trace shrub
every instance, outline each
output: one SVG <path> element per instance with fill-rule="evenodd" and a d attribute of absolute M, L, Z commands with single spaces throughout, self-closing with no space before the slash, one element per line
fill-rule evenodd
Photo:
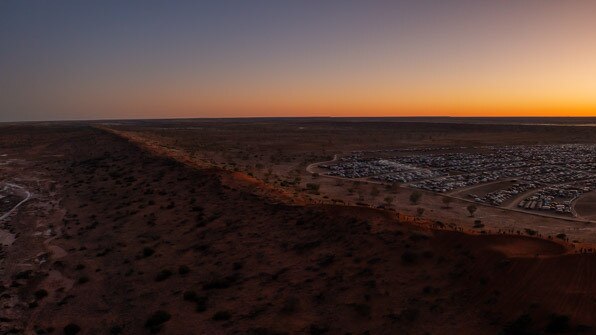
<path fill-rule="evenodd" d="M 311 191 L 315 192 L 319 190 L 320 186 L 319 184 L 315 183 L 308 183 L 307 182 L 306 187 L 309 191 Z"/>
<path fill-rule="evenodd" d="M 425 210 L 425 209 L 420 207 L 418 208 L 417 209 L 417 216 L 421 217 L 423 214 Z"/>
<path fill-rule="evenodd" d="M 335 255 L 331 254 L 324 254 L 326 255 L 322 255 L 317 261 L 317 263 L 320 267 L 324 267 L 328 266 L 333 263 L 335 259 Z"/>
<path fill-rule="evenodd" d="M 224 278 L 216 278 L 208 282 L 203 285 L 203 289 L 207 290 L 216 289 L 224 289 L 228 288 L 232 285 L 234 281 L 234 277 L 228 277 Z"/>
<path fill-rule="evenodd" d="M 371 313 L 371 309 L 369 305 L 365 304 L 358 303 L 354 303 L 350 305 L 354 308 L 355 312 L 359 315 L 363 317 L 369 317 Z"/>
<path fill-rule="evenodd" d="M 151 331 L 152 332 L 158 332 L 162 324 L 170 320 L 171 316 L 168 312 L 161 310 L 159 310 L 155 312 L 146 320 L 145 327 L 150 329 Z"/>
<path fill-rule="evenodd" d="M 196 305 L 196 311 L 199 312 L 203 312 L 207 310 L 207 297 L 201 296 L 197 298 Z"/>
<path fill-rule="evenodd" d="M 412 204 L 418 204 L 420 200 L 422 197 L 422 193 L 419 191 L 413 191 L 410 196 L 409 199 Z"/>
<path fill-rule="evenodd" d="M 468 206 L 467 205 L 467 209 L 470 214 L 471 217 L 475 215 L 474 214 L 477 210 L 477 206 L 473 204 L 472 204 Z"/>
<path fill-rule="evenodd" d="M 155 252 L 154 249 L 153 249 L 149 247 L 145 247 L 142 252 L 144 258 L 152 256 Z"/>
<path fill-rule="evenodd" d="M 427 235 L 415 232 L 414 232 L 410 235 L 409 239 L 412 241 L 416 242 L 424 240 L 428 240 L 429 238 L 429 236 Z"/>
<path fill-rule="evenodd" d="M 419 315 L 419 311 L 416 309 L 407 308 L 407 309 L 402 310 L 401 315 L 404 319 L 405 320 L 411 322 L 415 321 L 418 317 Z"/>
<path fill-rule="evenodd" d="M 189 273 L 190 272 L 190 268 L 189 267 L 185 265 L 181 265 L 178 270 L 178 273 L 181 275 L 185 275 Z"/>
<path fill-rule="evenodd" d="M 48 293 L 45 289 L 40 289 L 36 291 L 35 291 L 34 295 L 37 300 L 42 299 L 46 297 L 47 297 Z"/>
<path fill-rule="evenodd" d="M 329 327 L 325 325 L 319 325 L 313 324 L 310 326 L 309 333 L 312 335 L 321 335 L 326 333 L 329 332 Z"/>
<path fill-rule="evenodd" d="M 121 334 L 123 329 L 122 328 L 121 326 L 117 325 L 110 327 L 110 334 L 114 335 Z"/>
<path fill-rule="evenodd" d="M 155 281 L 159 281 L 157 282 L 163 281 L 167 279 L 172 275 L 172 271 L 171 271 L 168 269 L 164 269 L 157 273 L 156 278 L 155 276 Z"/>
<path fill-rule="evenodd" d="M 285 301 L 281 310 L 282 313 L 287 314 L 292 314 L 297 311 L 300 301 L 295 297 L 290 297 Z"/>
<path fill-rule="evenodd" d="M 16 280 L 23 279 L 27 279 L 31 278 L 31 276 L 33 272 L 32 270 L 26 270 L 18 273 L 14 276 L 14 279 L 18 279 Z"/>
<path fill-rule="evenodd" d="M 226 311 L 217 311 L 212 317 L 213 320 L 218 321 L 225 321 L 230 319 L 231 317 L 231 316 L 230 312 Z"/>
<path fill-rule="evenodd" d="M 442 201 L 446 208 L 450 208 L 450 204 L 452 203 L 453 199 L 449 197 L 444 197 L 443 196 Z"/>
<path fill-rule="evenodd" d="M 65 335 L 73 335 L 78 334 L 81 330 L 81 328 L 77 325 L 73 323 L 69 323 L 71 324 L 66 325 L 63 330 Z"/>
<path fill-rule="evenodd" d="M 244 265 L 243 262 L 239 261 L 233 263 L 233 270 L 238 270 L 242 269 L 243 265 Z"/>
<path fill-rule="evenodd" d="M 405 251 L 401 256 L 401 259 L 403 263 L 408 264 L 412 264 L 417 260 L 418 256 L 413 252 L 409 251 Z"/>
<path fill-rule="evenodd" d="M 387 205 L 388 206 L 389 206 L 393 203 L 394 199 L 392 196 L 388 196 L 384 198 L 384 200 Z"/>
<path fill-rule="evenodd" d="M 546 332 L 549 333 L 565 333 L 569 332 L 570 328 L 569 321 L 569 317 L 565 315 L 551 315 L 550 320 L 546 328 Z"/>
<path fill-rule="evenodd" d="M 533 321 L 529 315 L 525 314 L 514 321 L 505 326 L 503 330 L 503 334 L 511 335 L 524 334 L 529 333 L 533 323 Z"/>
<path fill-rule="evenodd" d="M 183 298 L 185 301 L 194 302 L 196 303 L 196 311 L 199 312 L 204 312 L 207 308 L 207 302 L 208 298 L 204 296 L 200 296 L 195 293 L 197 292 L 191 291 L 187 291 L 183 293 Z"/>
<path fill-rule="evenodd" d="M 193 301 L 193 302 L 197 300 L 198 298 L 198 296 L 196 292 L 194 291 L 185 291 L 183 295 L 183 299 L 186 301 Z"/>

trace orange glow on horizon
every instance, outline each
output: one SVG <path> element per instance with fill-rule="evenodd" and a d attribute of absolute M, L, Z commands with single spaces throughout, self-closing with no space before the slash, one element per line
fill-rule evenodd
<path fill-rule="evenodd" d="M 0 120 L 145 118 L 335 116 L 435 116 L 504 117 L 521 116 L 596 117 L 596 2 L 582 1 L 462 1 L 448 4 L 444 1 L 338 2 L 263 3 L 259 5 L 244 2 L 231 6 L 222 2 L 213 3 L 220 9 L 210 14 L 201 9 L 202 2 L 167 3 L 171 10 L 164 11 L 160 6 L 130 4 L 126 16 L 120 3 L 86 5 L 106 10 L 81 10 L 81 17 L 68 14 L 71 6 L 51 4 L 16 4 L 13 11 L 0 11 L 2 22 L 9 28 L 2 31 L 0 59 Z M 36 10 L 40 20 L 31 20 L 27 13 L 38 5 L 47 10 Z"/>

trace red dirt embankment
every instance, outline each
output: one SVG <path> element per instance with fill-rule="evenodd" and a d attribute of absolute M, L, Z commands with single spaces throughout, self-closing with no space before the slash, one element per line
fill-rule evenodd
<path fill-rule="evenodd" d="M 485 236 L 465 237 L 446 232 L 440 239 L 449 239 L 448 245 L 454 242 L 462 244 L 464 248 L 477 251 L 485 255 L 482 259 L 478 259 L 475 265 L 476 269 L 486 280 L 486 289 L 478 293 L 478 300 L 489 299 L 493 307 L 501 315 L 510 319 L 525 312 L 529 314 L 541 312 L 545 315 L 556 314 L 565 315 L 582 325 L 594 325 L 596 313 L 596 258 L 593 254 L 567 254 L 564 246 L 544 240 L 526 237 L 510 236 Z M 491 251 L 497 252 L 498 256 L 491 256 Z"/>
<path fill-rule="evenodd" d="M 218 175 L 220 179 L 224 184 L 243 189 L 256 194 L 271 201 L 298 204 L 306 204 L 308 201 L 306 197 L 294 195 L 284 189 L 276 187 L 242 172 L 226 170 L 214 166 L 203 159 L 190 157 L 185 151 L 166 146 L 159 142 L 129 131 L 121 131 L 105 127 L 99 127 L 99 129 L 113 133 L 132 142 L 141 148 L 154 155 L 168 157 L 191 167 L 204 170 L 209 170 L 213 173 Z"/>

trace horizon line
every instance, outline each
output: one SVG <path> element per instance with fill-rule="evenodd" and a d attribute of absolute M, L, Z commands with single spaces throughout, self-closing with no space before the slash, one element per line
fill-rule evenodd
<path fill-rule="evenodd" d="M 232 120 L 265 119 L 596 119 L 596 116 L 459 116 L 439 115 L 437 116 L 232 116 L 210 117 L 176 117 L 130 118 L 107 118 L 85 119 L 52 119 L 22 120 L 0 121 L 0 124 L 29 123 L 47 123 L 70 122 L 88 122 L 92 123 L 111 122 L 140 121 L 154 121 L 199 120 Z"/>

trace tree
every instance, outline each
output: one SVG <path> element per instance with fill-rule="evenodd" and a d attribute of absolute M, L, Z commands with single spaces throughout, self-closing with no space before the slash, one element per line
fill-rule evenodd
<path fill-rule="evenodd" d="M 475 220 L 473 227 L 474 228 L 484 228 L 485 225 L 484 224 L 483 225 L 481 220 Z"/>
<path fill-rule="evenodd" d="M 424 208 L 420 207 L 417 208 L 417 213 L 418 217 L 421 217 L 423 214 L 425 210 Z"/>
<path fill-rule="evenodd" d="M 306 186 L 306 188 L 310 191 L 317 193 L 318 193 L 320 186 L 319 184 L 313 183 L 307 183 Z"/>
<path fill-rule="evenodd" d="M 473 204 L 472 204 L 468 206 L 467 209 L 470 214 L 471 217 L 473 217 L 475 212 L 477 211 L 477 206 Z"/>
<path fill-rule="evenodd" d="M 360 201 L 364 201 L 364 194 L 362 190 L 358 190 L 357 192 L 358 196 L 358 200 Z"/>
<path fill-rule="evenodd" d="M 389 188 L 390 192 L 397 195 L 398 191 L 400 184 L 397 182 L 394 183 L 389 186 Z"/>
<path fill-rule="evenodd" d="M 372 188 L 370 193 L 373 198 L 376 198 L 380 193 L 380 192 L 375 184 Z"/>
<path fill-rule="evenodd" d="M 442 201 L 446 208 L 450 208 L 450 204 L 452 203 L 453 199 L 449 197 L 444 197 L 443 196 Z"/>
<path fill-rule="evenodd" d="M 413 204 L 418 204 L 422 196 L 422 193 L 419 191 L 413 191 L 410 196 L 410 202 Z"/>
<path fill-rule="evenodd" d="M 387 206 L 389 206 L 393 203 L 394 199 L 393 197 L 389 196 L 388 196 L 384 198 L 384 200 Z"/>

